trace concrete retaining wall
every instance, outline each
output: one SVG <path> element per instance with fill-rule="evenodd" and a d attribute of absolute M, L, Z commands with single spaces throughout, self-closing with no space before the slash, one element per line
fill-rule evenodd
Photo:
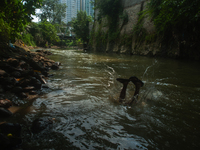
<path fill-rule="evenodd" d="M 124 8 L 134 6 L 134 5 L 142 3 L 142 2 L 146 0 L 122 0 L 121 2 Z"/>
<path fill-rule="evenodd" d="M 97 44 L 97 40 L 94 38 L 98 38 L 97 36 L 92 38 L 92 44 L 89 49 L 93 51 L 109 52 L 126 53 L 131 54 L 146 55 L 150 54 L 151 55 L 155 55 L 159 50 L 159 42 L 151 43 L 152 44 L 147 43 L 143 43 L 138 46 L 138 44 L 136 38 L 133 34 L 133 29 L 134 27 L 137 23 L 139 18 L 138 14 L 141 10 L 141 8 L 146 9 L 146 6 L 148 2 L 148 0 L 121 0 L 121 2 L 123 6 L 123 12 L 127 14 L 128 16 L 128 22 L 124 25 L 122 19 L 119 19 L 119 25 L 118 27 L 120 32 L 120 36 L 118 37 L 116 42 L 110 42 L 108 41 L 103 43 Z M 97 33 L 100 30 L 101 33 L 105 33 L 109 30 L 108 26 L 108 22 L 106 18 L 102 18 L 101 25 L 97 20 L 98 9 L 97 11 L 96 9 L 95 21 L 93 25 L 93 32 Z M 145 16 L 143 20 L 143 27 L 147 32 L 149 34 L 154 34 L 155 32 L 155 28 L 153 23 L 149 17 Z M 132 45 L 121 45 L 124 41 L 123 37 L 129 37 L 127 43 L 131 41 Z"/>

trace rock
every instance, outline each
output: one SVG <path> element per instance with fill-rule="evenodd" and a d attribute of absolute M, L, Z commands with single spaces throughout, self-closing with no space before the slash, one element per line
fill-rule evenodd
<path fill-rule="evenodd" d="M 17 59 L 13 58 L 9 58 L 8 60 L 7 58 L 7 62 L 10 63 L 8 64 L 14 67 L 20 66 L 19 65 L 19 61 Z"/>
<path fill-rule="evenodd" d="M 38 63 L 31 59 L 28 59 L 28 62 L 30 65 L 34 70 L 38 70 L 42 72 L 43 71 L 45 70 L 43 66 L 39 65 Z"/>
<path fill-rule="evenodd" d="M 6 71 L 0 69 L 0 77 L 8 77 L 8 73 L 7 75 Z"/>
<path fill-rule="evenodd" d="M 11 145 L 9 138 L 5 135 L 1 133 L 0 134 L 0 141 L 1 149 L 3 149 L 3 150 L 8 148 L 9 145 Z"/>
<path fill-rule="evenodd" d="M 49 86 L 45 84 L 44 84 L 43 83 L 42 88 L 47 88 L 48 90 Z"/>
<path fill-rule="evenodd" d="M 41 53 L 48 55 L 52 55 L 53 54 L 49 51 L 43 50 L 36 50 L 36 52 Z"/>
<path fill-rule="evenodd" d="M 34 76 L 38 79 L 38 81 L 39 79 L 42 84 L 46 84 L 46 82 L 44 78 L 43 77 L 45 76 L 41 75 L 36 75 L 38 76 Z"/>
<path fill-rule="evenodd" d="M 37 95 L 37 92 L 32 90 L 32 91 L 29 92 L 30 95 Z"/>
<path fill-rule="evenodd" d="M 0 84 L 0 93 L 3 93 L 4 91 L 4 90 Z"/>
<path fill-rule="evenodd" d="M 25 77 L 34 75 L 34 71 L 32 70 L 24 70 L 21 74 L 22 77 Z"/>
<path fill-rule="evenodd" d="M 6 108 L 10 108 L 8 107 L 12 106 L 12 102 L 10 100 L 6 99 L 1 99 L 0 102 L 0 107 Z"/>
<path fill-rule="evenodd" d="M 46 62 L 46 66 L 51 67 L 52 67 L 52 63 L 48 62 Z"/>
<path fill-rule="evenodd" d="M 22 141 L 21 136 L 20 138 L 21 134 L 21 125 L 17 124 L 7 123 L 2 123 L 4 124 L 0 124 L 0 132 L 1 130 L 0 137 L 0 141 L 1 149 L 7 149 L 5 150 L 10 149 L 8 150 L 14 149 L 20 145 L 21 145 Z"/>
<path fill-rule="evenodd" d="M 17 82 L 15 78 L 11 77 L 4 77 L 6 78 L 1 78 L 1 84 L 4 85 L 15 85 Z"/>
<path fill-rule="evenodd" d="M 45 79 L 42 77 L 41 76 L 42 84 L 46 84 L 47 83 Z"/>
<path fill-rule="evenodd" d="M 37 78 L 35 77 L 30 77 L 30 83 L 33 84 L 37 81 Z"/>
<path fill-rule="evenodd" d="M 51 67 L 52 70 L 58 70 L 59 69 L 59 65 L 56 63 L 54 63 Z"/>
<path fill-rule="evenodd" d="M 4 118 L 5 117 L 9 117 L 13 115 L 12 112 L 11 112 L 8 110 L 2 107 L 0 107 L 0 117 Z"/>
<path fill-rule="evenodd" d="M 22 87 L 18 86 L 16 87 L 15 87 L 10 91 L 17 94 L 22 92 L 23 91 Z"/>
<path fill-rule="evenodd" d="M 48 69 L 44 69 L 46 70 L 41 73 L 46 77 L 48 76 L 48 71 L 47 73 Z"/>
<path fill-rule="evenodd" d="M 4 99 L 4 96 L 1 92 L 0 97 L 0 99 Z"/>
<path fill-rule="evenodd" d="M 21 98 L 27 98 L 28 96 L 26 93 L 22 92 L 18 94 Z"/>
<path fill-rule="evenodd" d="M 32 84 L 32 80 L 30 79 L 22 79 L 22 81 L 21 79 L 17 85 L 22 87 L 26 87 L 31 84 Z M 34 82 L 33 81 L 33 83 L 34 83 Z"/>
<path fill-rule="evenodd" d="M 41 79 L 42 74 L 39 72 L 34 72 L 34 77 L 42 82 L 42 77 Z"/>
<path fill-rule="evenodd" d="M 8 73 L 10 73 L 16 71 L 21 71 L 21 70 L 16 68 L 12 66 L 7 63 L 3 62 L 4 63 L 0 63 L 0 68 L 7 72 Z"/>
<path fill-rule="evenodd" d="M 14 136 L 19 137 L 20 137 L 21 133 L 21 125 L 17 123 L 2 123 L 4 124 L 0 124 L 0 127 L 1 133 L 6 134 L 6 135 L 10 133 Z"/>
<path fill-rule="evenodd" d="M 9 91 L 12 89 L 13 89 L 14 85 L 4 85 L 4 90 Z"/>
<path fill-rule="evenodd" d="M 19 71 L 15 71 L 11 73 L 12 76 L 16 78 L 20 78 L 21 77 L 21 73 Z"/>
<path fill-rule="evenodd" d="M 39 118 L 35 120 L 34 120 L 31 127 L 31 131 L 34 133 L 38 133 L 45 129 L 45 128 L 50 127 L 51 124 L 53 124 L 53 119 L 45 118 Z"/>
<path fill-rule="evenodd" d="M 61 64 L 60 62 L 55 62 L 54 64 L 58 66 L 62 65 Z"/>
<path fill-rule="evenodd" d="M 36 50 L 36 52 L 43 52 L 43 50 Z"/>
<path fill-rule="evenodd" d="M 23 88 L 24 93 L 25 92 L 28 92 L 34 90 L 36 88 L 33 86 L 29 86 L 31 87 L 27 87 Z"/>
<path fill-rule="evenodd" d="M 30 68 L 29 64 L 24 61 L 20 61 L 19 65 L 20 65 L 21 68 L 26 69 L 26 70 Z"/>
<path fill-rule="evenodd" d="M 52 52 L 47 51 L 43 53 L 47 54 L 45 55 L 52 55 Z"/>
<path fill-rule="evenodd" d="M 31 85 L 35 87 L 35 89 L 41 89 L 42 84 L 40 80 L 36 79 L 36 77 L 31 77 Z"/>
<path fill-rule="evenodd" d="M 55 74 L 50 74 L 46 77 L 53 77 L 54 75 Z"/>
<path fill-rule="evenodd" d="M 33 86 L 37 89 L 41 89 L 42 84 L 41 83 L 38 79 L 37 79 Z"/>

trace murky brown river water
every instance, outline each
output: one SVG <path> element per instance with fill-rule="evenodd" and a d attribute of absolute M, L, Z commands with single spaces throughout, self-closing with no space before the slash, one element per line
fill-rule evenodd
<path fill-rule="evenodd" d="M 150 149 L 154 150 L 167 149 L 200 149 L 200 63 L 194 62 L 186 62 L 161 58 L 151 58 L 139 56 L 133 56 L 114 54 L 100 54 L 79 52 L 72 50 L 50 50 L 55 54 L 49 57 L 54 60 L 63 63 L 59 71 L 50 71 L 55 75 L 48 80 L 48 86 L 51 88 L 43 91 L 44 95 L 34 101 L 29 110 L 25 109 L 15 115 L 12 119 L 23 124 L 23 133 L 22 135 L 24 139 L 22 149 L 38 149 L 56 150 L 79 149 L 114 149 L 122 150 L 125 149 Z M 128 78 L 135 75 L 145 83 L 140 92 L 138 103 L 131 107 L 122 105 L 117 102 L 122 84 L 116 81 L 117 77 Z M 51 129 L 47 129 L 38 134 L 31 134 L 28 129 L 32 121 L 39 117 L 44 117 L 55 118 L 55 121 Z M 134 92 L 134 85 L 130 82 L 127 91 L 127 100 L 130 100 Z"/>

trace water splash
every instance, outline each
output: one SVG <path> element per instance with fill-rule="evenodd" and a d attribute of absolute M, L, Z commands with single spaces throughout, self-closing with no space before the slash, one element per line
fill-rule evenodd
<path fill-rule="evenodd" d="M 148 75 L 148 73 L 147 73 L 149 69 L 156 65 L 157 63 L 158 65 L 158 61 L 155 59 L 152 65 L 148 66 L 144 72 L 142 78 L 142 79 L 146 76 L 144 75 Z"/>

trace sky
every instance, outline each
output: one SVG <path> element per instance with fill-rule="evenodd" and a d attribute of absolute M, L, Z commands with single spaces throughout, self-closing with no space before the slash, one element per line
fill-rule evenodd
<path fill-rule="evenodd" d="M 32 22 L 39 22 L 39 17 L 38 19 L 35 15 L 31 15 L 33 19 L 32 18 Z"/>
<path fill-rule="evenodd" d="M 32 22 L 39 22 L 41 20 L 39 18 L 34 15 L 31 15 L 33 18 Z M 36 9 L 35 14 L 36 12 L 36 14 L 41 12 L 40 9 Z"/>

